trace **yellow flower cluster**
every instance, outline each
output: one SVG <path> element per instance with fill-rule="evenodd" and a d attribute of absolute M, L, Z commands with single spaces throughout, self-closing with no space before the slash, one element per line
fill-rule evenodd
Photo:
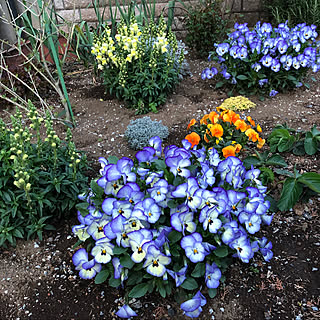
<path fill-rule="evenodd" d="M 123 65 L 127 62 L 131 63 L 141 57 L 147 49 L 148 42 L 153 41 L 152 48 L 162 54 L 168 51 L 167 47 L 169 42 L 165 35 L 165 31 L 161 28 L 156 29 L 157 33 L 153 36 L 154 39 L 150 38 L 148 28 L 145 27 L 149 34 L 143 34 L 140 29 L 135 19 L 133 19 L 129 27 L 122 21 L 118 27 L 118 32 L 113 39 L 110 28 L 106 27 L 104 38 L 96 39 L 92 48 L 91 53 L 94 54 L 98 63 L 98 69 L 103 70 L 104 66 L 108 65 L 112 67 L 113 66 L 120 69 L 123 69 Z M 148 41 L 145 40 L 149 37 Z"/>
<path fill-rule="evenodd" d="M 251 108 L 255 108 L 256 104 L 251 101 L 247 98 L 242 96 L 239 96 L 235 97 L 231 97 L 225 100 L 224 101 L 221 105 L 220 108 L 230 110 L 246 110 Z"/>

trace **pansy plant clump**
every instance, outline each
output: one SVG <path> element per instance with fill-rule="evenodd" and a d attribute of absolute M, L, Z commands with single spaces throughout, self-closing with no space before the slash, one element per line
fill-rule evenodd
<path fill-rule="evenodd" d="M 259 170 L 253 168 L 247 171 L 239 159 L 231 156 L 221 161 L 215 149 L 195 149 L 188 141 L 182 140 L 183 148 L 172 145 L 162 150 L 160 137 L 150 138 L 150 145 L 137 153 L 134 160 L 126 157 L 119 160 L 114 157 L 106 159 L 100 157 L 101 169 L 99 178 L 92 181 L 88 192 L 80 196 L 83 201 L 78 207 L 78 217 L 80 224 L 73 227 L 73 233 L 79 237 L 78 245 L 83 246 L 73 254 L 73 262 L 82 279 L 95 279 L 96 284 L 107 281 L 110 287 L 125 287 L 127 302 L 132 297 L 138 298 L 155 291 L 159 292 L 163 298 L 175 292 L 175 296 L 180 298 L 182 311 L 189 317 L 197 317 L 206 303 L 203 292 L 213 298 L 216 294 L 216 289 L 224 279 L 223 274 L 233 256 L 246 263 L 257 254 L 261 254 L 267 262 L 272 258 L 272 244 L 264 237 L 255 235 L 263 226 L 271 223 L 273 216 L 268 210 L 270 205 L 265 199 L 266 189 L 259 180 Z M 126 303 L 116 314 L 121 317 L 129 317 L 137 315 Z"/>
<path fill-rule="evenodd" d="M 224 102 L 217 110 L 203 116 L 199 124 L 194 118 L 189 123 L 187 129 L 193 131 L 184 138 L 191 143 L 192 146 L 204 147 L 207 149 L 214 147 L 220 155 L 226 158 L 230 156 L 236 156 L 248 143 L 255 145 L 260 149 L 265 143 L 265 139 L 260 137 L 262 130 L 261 126 L 258 124 L 249 116 L 244 119 L 242 119 L 240 115 L 232 110 L 224 109 Z"/>
<path fill-rule="evenodd" d="M 233 88 L 230 93 L 235 89 L 241 94 L 259 94 L 262 96 L 272 96 L 287 89 L 293 88 L 301 86 L 307 73 L 311 69 L 314 73 L 320 70 L 320 57 L 318 49 L 319 43 L 315 39 L 317 38 L 316 25 L 309 26 L 304 23 L 291 28 L 287 27 L 287 22 L 279 24 L 277 28 L 273 28 L 270 23 L 262 23 L 258 22 L 255 26 L 253 30 L 248 30 L 247 23 L 241 24 L 236 23 L 234 26 L 235 31 L 229 34 L 227 40 L 221 43 L 216 43 L 214 51 L 210 52 L 209 58 L 219 63 L 221 68 L 220 72 L 214 67 L 205 69 L 202 73 L 202 79 L 210 79 L 219 73 L 221 81 L 217 82 L 217 87 L 231 84 Z"/>
<path fill-rule="evenodd" d="M 104 35 L 96 38 L 92 48 L 92 52 L 95 56 L 98 69 L 102 71 L 101 73 L 103 77 L 106 88 L 111 93 L 127 102 L 129 106 L 137 109 L 137 113 L 146 113 L 150 111 L 156 112 L 158 106 L 165 102 L 168 94 L 173 91 L 179 80 L 179 72 L 184 60 L 184 50 L 180 50 L 178 57 L 177 54 L 178 44 L 175 36 L 170 30 L 166 32 L 167 26 L 162 16 L 157 26 L 151 20 L 148 26 L 140 27 L 134 17 L 132 17 L 128 26 L 122 19 L 118 26 L 116 36 L 112 36 L 110 28 L 106 27 Z"/>

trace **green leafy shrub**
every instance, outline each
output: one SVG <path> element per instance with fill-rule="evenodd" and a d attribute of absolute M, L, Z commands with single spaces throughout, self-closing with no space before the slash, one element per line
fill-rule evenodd
<path fill-rule="evenodd" d="M 36 236 L 41 240 L 43 230 L 52 230 L 54 227 L 47 223 L 54 218 L 66 217 L 76 204 L 77 196 L 87 184 L 87 178 L 84 174 L 87 169 L 86 157 L 80 155 L 72 141 L 71 130 L 68 131 L 66 142 L 62 142 L 53 129 L 50 114 L 44 119 L 40 117 L 36 109 L 29 100 L 29 108 L 28 117 L 31 122 L 28 127 L 19 110 L 11 118 L 12 125 L 10 129 L 0 118 L 0 196 L 2 200 L 0 204 L 0 246 L 10 244 L 15 246 L 16 238 L 28 238 Z M 42 131 L 46 131 L 45 140 L 40 136 Z"/>
<path fill-rule="evenodd" d="M 208 53 L 211 49 L 213 44 L 214 43 L 222 39 L 226 35 L 227 31 L 227 20 L 222 19 L 221 13 L 220 2 L 213 0 L 201 0 L 199 5 L 195 7 L 190 6 L 187 10 L 187 13 L 185 17 L 186 28 L 187 30 L 186 42 L 189 47 L 196 49 L 200 57 L 207 57 Z"/>
<path fill-rule="evenodd" d="M 134 150 L 138 150 L 148 145 L 151 138 L 155 136 L 159 136 L 162 140 L 167 138 L 169 134 L 168 128 L 159 121 L 152 121 L 150 117 L 144 117 L 139 119 L 133 120 L 129 124 L 125 133 L 125 136 L 128 141 L 130 148 Z"/>
<path fill-rule="evenodd" d="M 179 80 L 179 68 L 184 58 L 184 54 L 182 50 L 179 59 L 179 65 L 175 64 L 176 59 L 177 43 L 175 36 L 170 30 L 166 32 L 167 27 L 163 18 L 161 17 L 157 26 L 152 21 L 146 26 L 140 27 L 133 16 L 128 25 L 122 20 L 118 26 L 117 34 L 113 37 L 110 29 L 107 26 L 104 37 L 97 37 L 91 52 L 95 55 L 99 70 L 101 70 L 106 90 L 128 103 L 129 107 L 136 109 L 139 114 L 146 113 L 150 111 L 156 112 L 158 106 L 164 103 L 168 94 L 172 92 Z"/>
<path fill-rule="evenodd" d="M 290 26 L 301 23 L 313 24 L 318 26 L 320 23 L 320 2 L 317 0 L 266 0 L 265 5 L 276 23 L 280 23 L 287 20 Z"/>
<path fill-rule="evenodd" d="M 269 142 L 271 152 L 288 152 L 292 151 L 296 155 L 305 155 L 303 154 L 313 155 L 320 151 L 320 132 L 315 126 L 309 131 L 301 131 L 299 132 L 293 129 L 289 128 L 285 125 L 281 125 L 275 127 L 270 135 L 268 139 L 268 144 Z"/>

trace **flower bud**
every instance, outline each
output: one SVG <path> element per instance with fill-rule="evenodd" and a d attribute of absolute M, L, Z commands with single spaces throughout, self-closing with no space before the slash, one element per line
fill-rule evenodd
<path fill-rule="evenodd" d="M 30 191 L 31 187 L 31 184 L 29 183 L 28 182 L 25 188 L 26 191 Z"/>
<path fill-rule="evenodd" d="M 77 159 L 76 162 L 77 164 L 80 163 L 80 159 Z"/>
<path fill-rule="evenodd" d="M 56 147 L 56 143 L 52 143 L 51 145 L 53 149 L 54 148 Z"/>

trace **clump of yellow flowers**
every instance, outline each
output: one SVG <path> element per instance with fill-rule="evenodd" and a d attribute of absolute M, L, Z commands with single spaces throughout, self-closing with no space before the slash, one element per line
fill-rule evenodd
<path fill-rule="evenodd" d="M 235 97 L 231 97 L 224 100 L 220 107 L 221 107 L 228 110 L 245 110 L 253 108 L 257 107 L 256 106 L 256 104 L 251 101 L 247 98 L 243 96 L 239 96 Z"/>
<path fill-rule="evenodd" d="M 178 47 L 176 38 L 172 31 L 168 30 L 164 19 L 161 16 L 157 25 L 152 20 L 145 26 L 140 26 L 136 21 L 135 17 L 131 17 L 129 25 L 123 20 L 118 24 L 115 36 L 111 29 L 107 26 L 103 35 L 96 37 L 91 52 L 95 56 L 97 67 L 103 77 L 106 87 L 111 94 L 115 93 L 117 97 L 128 102 L 129 106 L 138 109 L 139 113 L 144 113 L 151 110 L 156 112 L 156 108 L 166 100 L 166 97 L 174 88 L 179 79 L 179 64 L 181 64 L 184 58 L 183 51 L 177 58 L 176 53 Z"/>

